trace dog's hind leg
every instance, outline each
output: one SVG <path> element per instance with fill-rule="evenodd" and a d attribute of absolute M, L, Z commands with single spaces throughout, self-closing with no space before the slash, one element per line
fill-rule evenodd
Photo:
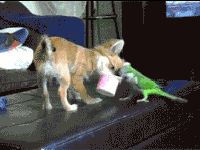
<path fill-rule="evenodd" d="M 68 102 L 67 95 L 67 91 L 69 87 L 70 83 L 70 77 L 69 75 L 65 76 L 67 75 L 63 75 L 59 81 L 60 83 L 59 92 L 61 100 L 61 102 L 63 106 L 66 111 L 76 111 L 78 107 L 78 105 L 76 104 L 72 104 L 72 105 Z"/>
<path fill-rule="evenodd" d="M 93 98 L 90 96 L 89 96 L 87 91 L 86 88 L 83 83 L 83 79 L 79 76 L 73 76 L 72 78 L 72 82 L 73 86 L 76 90 L 77 91 L 79 92 L 82 100 L 87 104 L 93 104 L 101 102 L 103 100 L 100 98 Z"/>
<path fill-rule="evenodd" d="M 43 93 L 45 100 L 44 104 L 43 105 L 43 109 L 51 110 L 52 108 L 52 106 L 50 102 L 48 89 L 47 86 L 47 78 L 44 77 L 42 83 L 43 89 Z"/>

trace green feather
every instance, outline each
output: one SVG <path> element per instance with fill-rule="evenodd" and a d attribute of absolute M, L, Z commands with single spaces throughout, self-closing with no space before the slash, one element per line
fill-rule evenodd
<path fill-rule="evenodd" d="M 130 65 L 126 65 L 122 68 L 122 72 L 126 74 L 129 74 L 129 77 L 131 73 L 132 75 L 132 77 L 136 77 L 137 79 L 137 83 L 140 89 L 142 89 L 144 98 L 141 101 L 149 102 L 148 101 L 147 99 L 149 95 L 157 95 L 165 97 L 170 99 L 173 100 L 181 102 L 187 102 L 187 100 L 167 93 L 162 90 L 160 86 L 156 82 L 149 78 L 144 75 L 137 70 L 135 69 L 129 64 Z"/>

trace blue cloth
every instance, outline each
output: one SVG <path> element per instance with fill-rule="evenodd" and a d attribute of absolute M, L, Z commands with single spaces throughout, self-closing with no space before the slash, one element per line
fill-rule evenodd
<path fill-rule="evenodd" d="M 15 12 L 9 12 L 5 13 L 4 11 L 0 13 L 0 17 L 3 19 L 0 19 L 0 26 L 2 27 L 6 27 L 9 25 L 17 25 L 22 26 L 30 29 L 36 31 L 41 34 L 46 34 L 50 36 L 57 36 L 65 38 L 79 45 L 84 46 L 85 44 L 85 40 L 84 25 L 83 21 L 79 18 L 75 17 L 59 16 L 38 16 L 31 14 L 19 14 Z"/>
<path fill-rule="evenodd" d="M 11 44 L 10 42 L 8 46 L 7 43 L 9 42 L 6 42 L 9 37 L 8 36 L 6 33 L 0 33 L 0 52 L 2 52 L 7 51 L 7 50 L 11 45 Z"/>
<path fill-rule="evenodd" d="M 15 31 L 15 32 L 8 34 L 9 33 L 0 33 L 0 53 L 3 52 L 7 51 L 11 49 L 13 49 L 21 44 L 23 45 L 27 38 L 29 33 L 27 29 L 23 28 L 20 29 Z M 1 29 L 0 31 L 1 32 Z"/>
<path fill-rule="evenodd" d="M 7 97 L 3 96 L 1 97 L 0 98 L 0 112 L 3 111 L 5 111 L 7 108 Z"/>
<path fill-rule="evenodd" d="M 175 94 L 177 91 L 186 86 L 187 83 L 188 85 L 189 81 L 187 80 L 174 80 L 176 81 L 172 81 L 168 82 L 168 85 L 164 87 L 163 88 L 164 91 L 171 94 Z"/>
<path fill-rule="evenodd" d="M 12 33 L 17 41 L 19 41 L 23 46 L 23 44 L 26 40 L 28 36 L 29 33 L 27 29 L 25 28 L 23 28 L 19 30 L 13 33 Z"/>

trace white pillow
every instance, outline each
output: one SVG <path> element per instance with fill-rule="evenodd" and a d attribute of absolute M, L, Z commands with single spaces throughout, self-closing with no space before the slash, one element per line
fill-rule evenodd
<path fill-rule="evenodd" d="M 21 47 L 17 47 L 9 51 L 3 52 L 0 53 L 0 68 L 5 69 L 22 69 L 24 70 L 28 68 L 31 64 L 33 60 L 33 51 L 32 49 L 25 46 L 19 46 Z"/>

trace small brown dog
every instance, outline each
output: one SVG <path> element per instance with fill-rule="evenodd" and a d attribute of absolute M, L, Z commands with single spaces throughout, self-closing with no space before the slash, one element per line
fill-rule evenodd
<path fill-rule="evenodd" d="M 45 98 L 44 108 L 49 109 L 53 109 L 49 99 L 49 95 L 47 87 L 47 81 L 48 77 L 56 77 L 60 85 L 59 90 L 58 89 L 60 95 L 61 101 L 64 108 L 68 111 L 74 111 L 78 109 L 76 104 L 71 105 L 67 99 L 67 91 L 70 85 L 74 87 L 80 94 L 81 97 L 86 104 L 93 104 L 101 101 L 101 98 L 93 98 L 89 96 L 85 87 L 83 83 L 83 79 L 89 77 L 95 71 L 101 72 L 102 70 L 106 70 L 111 72 L 119 69 L 124 65 L 124 60 L 117 55 L 121 52 L 124 45 L 124 41 L 122 40 L 112 39 L 109 41 L 92 49 L 88 49 L 75 44 L 65 39 L 58 37 L 53 37 L 43 36 L 39 44 L 36 49 L 34 56 L 34 61 L 39 77 L 43 77 L 42 78 L 43 93 Z"/>

